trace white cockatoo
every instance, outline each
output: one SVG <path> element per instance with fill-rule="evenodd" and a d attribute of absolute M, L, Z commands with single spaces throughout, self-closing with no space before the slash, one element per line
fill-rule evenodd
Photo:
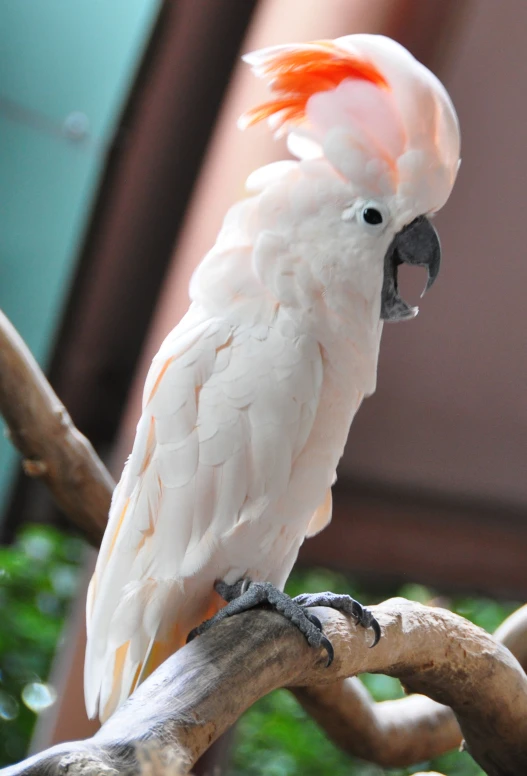
<path fill-rule="evenodd" d="M 88 594 L 85 692 L 88 715 L 106 719 L 156 666 L 185 643 L 190 632 L 212 615 L 239 611 L 242 599 L 262 600 L 272 587 L 280 595 L 304 539 L 322 530 L 332 518 L 331 488 L 351 423 L 364 397 L 375 391 L 378 354 L 384 320 L 400 320 L 417 314 L 398 295 L 397 266 L 403 262 L 427 266 L 430 286 L 439 270 L 440 251 L 437 236 L 426 216 L 440 210 L 450 194 L 459 165 L 460 138 L 456 115 L 448 94 L 436 77 L 393 40 L 373 35 L 352 35 L 331 41 L 271 47 L 244 57 L 258 76 L 267 80 L 274 98 L 241 118 L 241 128 L 267 118 L 274 133 L 285 134 L 294 160 L 275 162 L 252 173 L 246 183 L 250 195 L 229 210 L 216 242 L 197 269 L 190 284 L 190 309 L 163 343 L 148 373 L 134 447 L 114 494 L 108 524 Z M 305 598 L 290 615 L 314 646 L 330 644 L 308 632 L 320 624 L 304 610 Z M 371 625 L 373 618 L 356 603 L 350 610 L 363 625 Z"/>

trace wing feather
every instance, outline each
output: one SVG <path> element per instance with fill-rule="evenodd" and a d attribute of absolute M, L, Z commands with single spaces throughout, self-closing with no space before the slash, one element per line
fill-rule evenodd
<path fill-rule="evenodd" d="M 317 534 L 327 526 L 331 520 L 332 514 L 332 495 L 331 488 L 328 488 L 325 498 L 321 505 L 316 509 L 306 531 L 306 537 L 308 538 Z"/>
<path fill-rule="evenodd" d="M 184 637 L 209 607 L 214 575 L 203 583 L 209 587 L 192 604 L 185 604 L 186 584 L 192 584 L 237 523 L 256 520 L 271 502 L 278 500 L 287 487 L 293 465 L 306 441 L 315 418 L 322 376 L 318 346 L 306 337 L 288 338 L 269 326 L 245 331 L 219 319 L 209 318 L 194 304 L 181 324 L 167 337 L 152 365 L 144 391 L 143 409 L 133 449 L 113 498 L 109 520 L 89 594 L 85 690 L 88 713 L 105 717 L 130 693 L 152 663 L 151 649 L 170 633 Z"/>

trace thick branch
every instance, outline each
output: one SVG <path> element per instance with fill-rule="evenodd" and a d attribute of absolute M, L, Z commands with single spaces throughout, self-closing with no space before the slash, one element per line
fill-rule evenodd
<path fill-rule="evenodd" d="M 362 683 L 354 677 L 328 686 L 303 687 L 292 690 L 295 696 L 331 739 L 349 754 L 389 767 L 403 766 L 430 759 L 459 746 L 462 739 L 461 730 L 451 709 L 421 695 L 415 695 L 395 701 L 375 703 Z M 509 649 L 525 671 L 527 667 L 527 606 L 523 606 L 506 619 L 494 634 L 494 638 Z"/>
<path fill-rule="evenodd" d="M 331 686 L 305 687 L 292 690 L 297 698 L 333 741 L 350 754 L 389 767 L 403 766 L 429 759 L 459 746 L 462 740 L 461 730 L 451 709 L 428 698 L 418 695 L 383 703 L 375 703 L 361 682 L 353 678 L 346 679 Z M 527 606 L 523 606 L 507 618 L 494 634 L 494 638 L 509 649 L 525 671 L 527 667 Z"/>
<path fill-rule="evenodd" d="M 462 738 L 459 726 L 451 709 L 422 695 L 413 695 L 398 700 L 376 703 L 358 678 L 352 677 L 327 686 L 323 685 L 297 688 L 293 689 L 293 693 L 306 710 L 311 715 L 338 746 L 350 754 L 385 767 L 403 767 L 436 757 L 460 745 Z"/>
<path fill-rule="evenodd" d="M 135 762 L 136 744 L 153 743 L 168 757 L 182 758 L 188 768 L 254 701 L 279 686 L 317 686 L 335 683 L 361 672 L 380 672 L 400 678 L 409 689 L 453 707 L 470 752 L 490 776 L 518 776 L 527 772 L 527 677 L 510 653 L 485 632 L 446 610 L 429 608 L 400 599 L 394 599 L 374 608 L 384 635 L 376 649 L 369 649 L 370 634 L 329 609 L 316 610 L 337 651 L 332 667 L 325 668 L 325 656 L 310 649 L 300 634 L 278 614 L 265 611 L 251 612 L 229 619 L 167 660 L 89 741 L 62 745 L 5 771 L 2 776 L 42 776 L 60 773 L 61 758 L 76 751 L 89 753 L 99 770 L 103 765 L 121 772 Z M 81 773 L 72 766 L 68 771 L 69 776 Z"/>
<path fill-rule="evenodd" d="M 7 318 L 0 311 L 0 412 L 5 418 L 11 440 L 24 457 L 24 469 L 29 476 L 39 477 L 48 485 L 58 505 L 76 526 L 80 528 L 93 545 L 99 546 L 104 531 L 114 483 L 108 472 L 85 437 L 75 428 L 66 410 L 52 389 L 29 350 Z"/>
<path fill-rule="evenodd" d="M 395 701 L 375 703 L 362 683 L 355 678 L 349 678 L 330 686 L 317 686 L 293 689 L 293 693 L 308 712 L 320 725 L 331 739 L 350 754 L 389 767 L 403 766 L 430 759 L 459 746 L 462 740 L 461 730 L 451 709 L 424 696 L 416 695 Z M 527 605 L 515 612 L 503 622 L 494 635 L 495 639 L 507 647 L 525 670 L 527 666 Z"/>
<path fill-rule="evenodd" d="M 509 616 L 499 627 L 494 634 L 494 638 L 506 646 L 512 652 L 527 673 L 527 604 Z"/>

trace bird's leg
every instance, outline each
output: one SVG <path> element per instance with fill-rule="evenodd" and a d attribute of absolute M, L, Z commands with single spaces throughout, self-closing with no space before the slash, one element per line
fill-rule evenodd
<path fill-rule="evenodd" d="M 226 618 L 243 612 L 262 604 L 268 604 L 297 626 L 310 645 L 316 648 L 324 647 L 328 655 L 327 666 L 333 661 L 334 651 L 331 643 L 323 633 L 321 624 L 318 618 L 306 609 L 311 606 L 328 606 L 339 609 L 353 616 L 359 624 L 365 627 L 372 627 L 375 635 L 375 645 L 380 637 L 380 629 L 378 623 L 370 612 L 348 596 L 340 596 L 329 593 L 297 596 L 294 600 L 268 582 L 252 582 L 246 578 L 231 585 L 219 580 L 215 586 L 216 591 L 227 601 L 227 605 L 214 616 L 189 633 L 188 641 L 205 632 L 212 626 Z"/>
<path fill-rule="evenodd" d="M 308 612 L 287 595 L 269 583 L 255 582 L 245 579 L 229 585 L 219 580 L 215 585 L 215 589 L 228 603 L 215 615 L 193 630 L 189 635 L 187 641 L 191 641 L 195 636 L 201 635 L 214 625 L 226 618 L 249 610 L 261 604 L 268 604 L 282 614 L 289 620 L 296 625 L 306 638 L 309 644 L 315 648 L 324 647 L 328 654 L 328 664 L 332 663 L 334 652 L 331 643 L 323 634 L 321 624 L 317 617 Z"/>

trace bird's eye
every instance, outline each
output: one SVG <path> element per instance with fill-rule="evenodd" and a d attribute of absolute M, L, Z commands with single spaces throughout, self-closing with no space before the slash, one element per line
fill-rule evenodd
<path fill-rule="evenodd" d="M 381 212 L 377 209 L 373 207 L 365 207 L 362 212 L 362 217 L 365 223 L 375 226 L 383 223 L 383 216 Z"/>
<path fill-rule="evenodd" d="M 342 214 L 342 220 L 350 222 L 355 219 L 358 223 L 367 227 L 368 231 L 375 233 L 383 230 L 390 219 L 390 213 L 384 202 L 380 202 L 375 200 L 364 201 L 356 200 L 348 205 Z"/>

